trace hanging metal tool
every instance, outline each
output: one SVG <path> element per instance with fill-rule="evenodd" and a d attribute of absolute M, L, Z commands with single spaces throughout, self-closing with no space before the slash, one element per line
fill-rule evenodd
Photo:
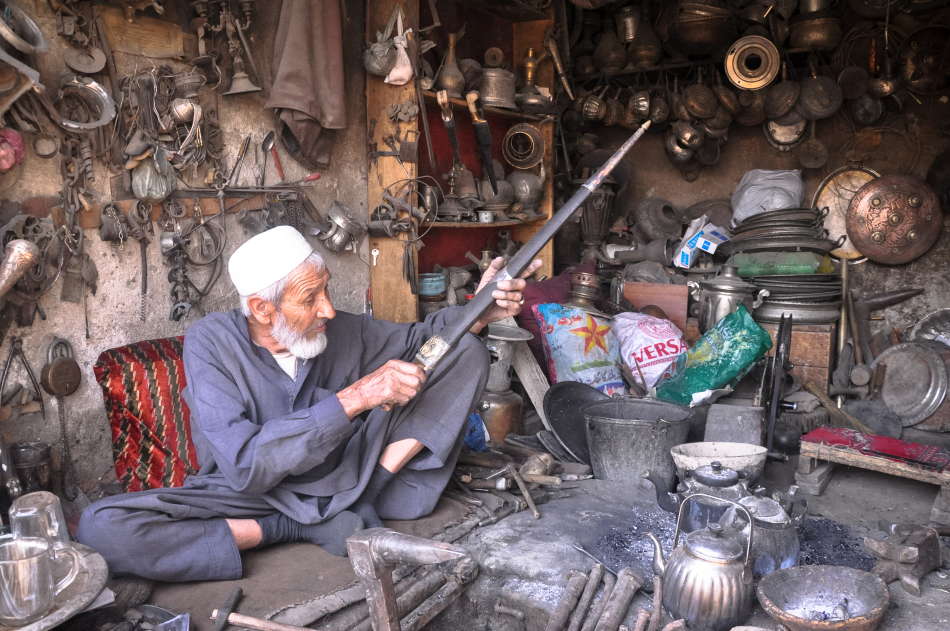
<path fill-rule="evenodd" d="M 415 0 L 408 0 L 408 14 L 411 30 L 406 35 L 409 59 L 413 69 L 414 81 L 420 116 L 426 141 L 430 166 L 435 172 L 437 170 L 426 111 L 422 81 L 423 76 L 422 65 L 422 52 L 420 48 L 418 39 L 420 31 L 418 21 L 418 14 L 419 8 Z M 438 22 L 438 16 L 435 12 L 434 4 L 430 1 L 430 7 L 433 12 L 434 19 Z"/>
<path fill-rule="evenodd" d="M 61 432 L 61 492 L 68 501 L 74 501 L 81 491 L 78 486 L 67 438 L 64 398 L 73 394 L 77 391 L 81 382 L 81 370 L 74 357 L 74 352 L 70 343 L 63 338 L 55 337 L 48 349 L 47 363 L 42 370 L 40 380 L 45 391 L 56 398 Z"/>
<path fill-rule="evenodd" d="M 227 184 L 237 184 L 235 177 L 240 175 L 240 172 L 250 143 L 251 137 L 249 133 L 243 142 L 236 161 L 228 177 Z"/>
<path fill-rule="evenodd" d="M 145 322 L 147 313 L 147 273 L 148 269 L 147 258 L 147 246 L 149 242 L 145 229 L 139 220 L 144 218 L 133 216 L 131 212 L 129 216 L 129 232 L 131 237 L 139 242 L 140 246 L 141 270 L 140 301 L 140 321 Z M 144 222 L 151 228 L 151 219 L 149 216 Z"/>
<path fill-rule="evenodd" d="M 451 103 L 446 90 L 440 90 L 437 94 L 437 101 L 441 109 L 441 116 L 448 135 L 449 141 L 454 153 L 454 159 L 453 166 L 462 165 L 457 133 L 454 116 Z"/>
<path fill-rule="evenodd" d="M 484 172 L 488 176 L 494 195 L 498 194 L 497 180 L 491 156 L 492 137 L 489 125 L 483 114 L 479 101 L 479 92 L 471 91 L 465 96 L 473 121 L 473 126 L 479 150 Z"/>

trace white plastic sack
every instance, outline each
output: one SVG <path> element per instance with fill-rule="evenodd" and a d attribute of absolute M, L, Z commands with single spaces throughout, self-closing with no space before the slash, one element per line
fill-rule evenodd
<path fill-rule="evenodd" d="M 689 348 L 682 337 L 682 332 L 670 321 L 639 313 L 622 313 L 614 317 L 613 330 L 621 346 L 621 358 L 629 368 L 637 382 L 641 382 L 640 371 L 646 381 L 645 389 L 649 390 L 670 370 L 679 355 L 686 352 Z"/>
<path fill-rule="evenodd" d="M 732 197 L 733 216 L 732 227 L 747 218 L 766 211 L 801 207 L 805 191 L 800 170 L 763 170 L 757 169 L 748 171 L 743 177 Z"/>
<path fill-rule="evenodd" d="M 400 15 L 398 19 L 398 27 L 399 35 L 395 37 L 393 41 L 397 52 L 397 59 L 395 65 L 383 82 L 393 85 L 404 85 L 413 79 L 414 73 L 407 52 L 407 48 L 408 44 L 406 35 L 403 31 L 402 17 Z"/>

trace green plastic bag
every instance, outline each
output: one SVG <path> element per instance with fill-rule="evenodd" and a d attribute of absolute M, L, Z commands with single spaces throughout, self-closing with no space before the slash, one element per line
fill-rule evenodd
<path fill-rule="evenodd" d="M 745 307 L 741 304 L 736 311 L 723 318 L 700 338 L 688 352 L 679 356 L 673 368 L 672 374 L 655 387 L 658 399 L 688 406 L 694 403 L 694 395 L 738 383 L 766 353 L 772 346 L 770 335 L 752 319 Z"/>

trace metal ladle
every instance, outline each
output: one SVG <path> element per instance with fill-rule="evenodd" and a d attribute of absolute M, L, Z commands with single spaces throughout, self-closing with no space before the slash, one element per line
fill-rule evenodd
<path fill-rule="evenodd" d="M 267 153 L 270 152 L 273 156 L 278 172 L 281 181 L 284 181 L 284 175 L 280 161 L 274 145 L 276 135 L 274 131 L 270 131 L 265 136 L 262 141 L 261 147 L 264 153 L 264 162 L 261 173 L 260 183 L 263 187 L 265 181 L 267 161 Z"/>
<path fill-rule="evenodd" d="M 825 165 L 828 159 L 828 151 L 825 145 L 821 141 L 816 138 L 816 122 L 811 120 L 811 126 L 810 139 L 803 144 L 799 155 L 800 163 L 806 168 L 818 169 Z"/>

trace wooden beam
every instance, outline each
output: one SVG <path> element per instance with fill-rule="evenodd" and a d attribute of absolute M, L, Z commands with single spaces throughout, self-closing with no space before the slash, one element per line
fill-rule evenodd
<path fill-rule="evenodd" d="M 950 485 L 950 473 L 938 473 L 918 468 L 912 465 L 890 460 L 883 457 L 864 455 L 857 451 L 841 447 L 820 444 L 802 441 L 801 446 L 801 457 L 806 457 L 858 467 L 883 473 L 913 479 L 924 482 L 940 485 Z"/>

